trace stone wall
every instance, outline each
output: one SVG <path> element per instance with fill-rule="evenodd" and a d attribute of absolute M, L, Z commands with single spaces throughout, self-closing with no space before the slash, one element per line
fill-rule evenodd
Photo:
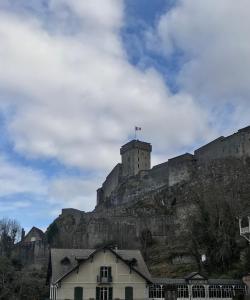
<path fill-rule="evenodd" d="M 119 162 L 108 175 L 101 188 L 97 190 L 97 204 L 100 204 L 105 201 L 106 198 L 110 197 L 120 182 L 122 173 L 122 166 Z"/>
<path fill-rule="evenodd" d="M 168 185 L 171 186 L 186 180 L 190 180 L 195 167 L 195 163 L 194 156 L 191 154 L 187 153 L 185 154 L 168 160 L 168 166 L 169 172 L 168 181 Z"/>
<path fill-rule="evenodd" d="M 22 263 L 22 264 L 31 269 L 40 269 L 44 268 L 48 265 L 49 251 L 49 245 L 43 240 L 37 240 L 39 241 L 31 242 L 27 242 L 23 243 L 21 242 L 16 245 L 14 252 L 14 256 L 19 258 Z"/>
<path fill-rule="evenodd" d="M 194 151 L 194 155 L 187 153 L 170 159 L 166 162 L 155 166 L 151 169 L 146 169 L 151 165 L 145 167 L 145 170 L 138 170 L 137 163 L 146 161 L 150 163 L 150 157 L 151 145 L 147 143 L 136 141 L 132 141 L 128 143 L 121 148 L 122 160 L 122 164 L 118 164 L 107 177 L 101 189 L 97 190 L 97 206 L 101 205 L 107 207 L 115 206 L 134 201 L 141 195 L 150 191 L 156 190 L 166 185 L 170 187 L 180 183 L 192 180 L 193 173 L 197 171 L 198 163 L 204 163 L 209 162 L 215 159 L 221 159 L 232 158 L 245 159 L 250 156 L 250 126 L 241 129 L 237 132 L 227 137 L 222 136 L 202 147 Z M 132 174 L 136 175 L 128 176 Z"/>
<path fill-rule="evenodd" d="M 195 157 L 199 160 L 208 161 L 214 159 L 219 159 L 229 157 L 243 158 L 244 157 L 250 156 L 250 127 L 240 129 L 238 132 L 226 137 L 221 137 L 198 149 L 194 151 Z"/>

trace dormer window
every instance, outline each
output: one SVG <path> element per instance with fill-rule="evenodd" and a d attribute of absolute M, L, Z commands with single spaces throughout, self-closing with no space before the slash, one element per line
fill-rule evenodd
<path fill-rule="evenodd" d="M 67 256 L 65 257 L 61 260 L 61 264 L 66 266 L 70 265 L 70 260 Z"/>
<path fill-rule="evenodd" d="M 109 268 L 112 269 L 109 267 L 105 266 L 101 266 L 100 269 L 100 277 L 110 277 L 108 276 L 109 274 Z"/>
<path fill-rule="evenodd" d="M 111 267 L 109 266 L 101 266 L 100 269 L 100 275 L 97 279 L 99 283 L 108 283 L 112 282 Z"/>

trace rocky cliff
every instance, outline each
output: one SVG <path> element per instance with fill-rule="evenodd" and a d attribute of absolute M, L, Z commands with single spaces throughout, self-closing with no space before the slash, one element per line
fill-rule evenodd
<path fill-rule="evenodd" d="M 47 237 L 50 245 L 54 247 L 77 248 L 94 248 L 108 243 L 117 245 L 121 248 L 138 248 L 142 250 L 153 275 L 170 276 L 180 275 L 188 271 L 203 267 L 208 272 L 226 273 L 233 275 L 243 270 L 249 255 L 246 243 L 239 235 L 237 217 L 244 211 L 250 208 L 249 202 L 250 196 L 250 158 L 244 157 L 240 158 L 229 157 L 225 158 L 195 161 L 195 168 L 192 162 L 192 172 L 180 182 L 170 185 L 166 183 L 150 189 L 143 188 L 138 176 L 132 178 L 118 190 L 116 196 L 132 193 L 131 201 L 118 205 L 109 205 L 107 201 L 104 205 L 100 205 L 92 212 L 87 213 L 73 209 L 63 209 L 61 214 L 49 227 L 47 231 Z M 202 254 L 206 254 L 206 261 L 202 262 L 200 258 Z"/>

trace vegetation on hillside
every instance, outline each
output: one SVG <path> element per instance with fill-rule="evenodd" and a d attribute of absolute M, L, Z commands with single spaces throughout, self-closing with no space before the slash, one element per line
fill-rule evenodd
<path fill-rule="evenodd" d="M 0 222 L 0 300 L 43 300 L 48 298 L 48 288 L 45 284 L 46 280 L 46 270 L 44 269 L 39 271 L 37 270 L 31 270 L 24 267 L 19 259 L 14 254 L 15 244 L 19 241 L 21 232 L 21 228 L 19 224 L 14 220 L 5 219 L 1 219 Z"/>

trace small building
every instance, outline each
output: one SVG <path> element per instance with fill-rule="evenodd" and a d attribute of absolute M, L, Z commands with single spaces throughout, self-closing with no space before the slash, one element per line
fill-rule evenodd
<path fill-rule="evenodd" d="M 21 261 L 24 265 L 32 269 L 36 269 L 40 270 L 46 265 L 48 264 L 49 249 L 45 233 L 37 227 L 33 227 L 25 236 L 25 232 L 26 231 L 22 230 L 22 238 L 20 242 L 15 245 L 15 254 Z"/>
<path fill-rule="evenodd" d="M 45 239 L 45 235 L 43 231 L 36 227 L 32 227 L 32 228 L 28 233 L 28 234 L 23 237 L 22 241 L 23 243 L 27 243 L 39 241 L 44 241 Z"/>
<path fill-rule="evenodd" d="M 131 300 L 135 299 L 162 300 L 181 300 L 194 299 L 192 300 L 223 299 L 230 300 L 238 296 L 242 296 L 247 293 L 247 289 L 242 280 L 230 279 L 209 279 L 196 271 L 183 278 L 152 278 L 139 250 L 116 250 L 106 247 L 97 250 L 91 249 L 51 249 L 50 261 L 48 272 L 48 281 L 50 284 L 50 300 L 81 300 L 85 299 L 94 300 L 105 300 L 120 299 Z"/>
<path fill-rule="evenodd" d="M 50 284 L 50 299 L 53 300 L 65 299 L 70 300 L 96 299 L 100 300 L 123 299 L 129 300 L 136 299 L 148 299 L 149 285 L 152 284 L 149 272 L 139 250 L 115 250 L 105 247 L 97 250 L 91 249 L 51 249 L 48 277 Z"/>
<path fill-rule="evenodd" d="M 242 280 L 234 279 L 210 279 L 201 274 L 197 272 L 193 272 L 183 278 L 153 278 L 152 280 L 154 284 L 150 286 L 149 291 L 149 299 L 166 299 L 166 291 L 173 290 L 176 294 L 176 298 L 179 300 L 184 300 L 191 299 L 195 300 L 216 299 L 225 299 L 229 300 L 241 296 L 243 297 L 247 292 L 246 286 Z"/>

